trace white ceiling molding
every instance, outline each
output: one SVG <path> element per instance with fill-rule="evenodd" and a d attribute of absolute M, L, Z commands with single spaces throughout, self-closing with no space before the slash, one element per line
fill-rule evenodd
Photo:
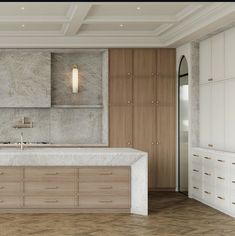
<path fill-rule="evenodd" d="M 0 4 L 0 48 L 14 47 L 36 48 L 61 47 L 101 48 L 110 47 L 175 47 L 187 42 L 194 40 L 198 40 L 204 37 L 208 34 L 212 34 L 232 25 L 235 20 L 235 4 L 227 2 L 137 2 L 57 2 L 50 2 L 46 3 L 40 2 L 33 2 L 29 3 L 25 2 L 5 2 Z"/>

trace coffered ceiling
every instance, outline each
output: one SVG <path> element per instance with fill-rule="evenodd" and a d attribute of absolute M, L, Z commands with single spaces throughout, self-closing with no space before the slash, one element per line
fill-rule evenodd
<path fill-rule="evenodd" d="M 223 2 L 143 2 L 136 3 L 130 2 L 72 2 L 0 2 L 0 47 L 164 47 L 168 46 L 174 47 L 191 40 L 197 40 L 226 28 L 232 26 L 235 21 L 235 3 Z"/>

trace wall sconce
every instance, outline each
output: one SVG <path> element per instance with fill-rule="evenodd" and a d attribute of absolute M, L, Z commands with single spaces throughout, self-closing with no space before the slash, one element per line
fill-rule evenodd
<path fill-rule="evenodd" d="M 78 69 L 77 65 L 73 65 L 72 74 L 72 93 L 78 93 Z"/>

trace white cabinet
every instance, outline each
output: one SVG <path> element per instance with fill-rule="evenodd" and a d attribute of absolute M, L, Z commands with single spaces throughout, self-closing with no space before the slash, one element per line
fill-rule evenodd
<path fill-rule="evenodd" d="M 213 81 L 219 81 L 224 79 L 224 33 L 221 33 L 216 35 L 211 38 L 205 40 L 200 43 L 200 82 L 201 84 L 206 83 Z"/>
<path fill-rule="evenodd" d="M 200 88 L 200 147 L 208 147 L 218 149 L 224 149 L 224 81 L 214 83 L 201 85 Z"/>
<path fill-rule="evenodd" d="M 230 30 L 225 31 L 225 77 L 226 79 L 235 77 L 235 28 L 228 29 Z"/>
<path fill-rule="evenodd" d="M 191 179 L 191 186 L 190 193 L 192 197 L 208 205 L 235 217 L 235 152 L 233 156 L 233 154 L 220 151 L 216 151 L 200 148 L 193 148 L 191 157 L 192 163 L 192 169 L 190 173 Z"/>
<path fill-rule="evenodd" d="M 212 76 L 213 81 L 217 81 L 224 80 L 224 33 L 220 33 L 212 37 L 211 43 L 212 43 L 211 50 L 212 60 L 211 58 Z"/>
<path fill-rule="evenodd" d="M 210 38 L 205 40 L 200 43 L 199 61 L 200 71 L 200 82 L 201 84 L 206 83 L 212 79 L 211 56 L 211 40 Z"/>
<path fill-rule="evenodd" d="M 225 81 L 225 150 L 235 152 L 235 79 L 230 79 Z"/>
<path fill-rule="evenodd" d="M 210 144 L 211 138 L 211 86 L 210 84 L 200 85 L 200 146 L 203 147 L 208 147 L 208 144 Z"/>

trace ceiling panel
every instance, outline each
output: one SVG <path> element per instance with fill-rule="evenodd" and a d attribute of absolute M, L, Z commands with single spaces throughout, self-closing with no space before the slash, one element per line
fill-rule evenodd
<path fill-rule="evenodd" d="M 69 3 L 28 3 L 21 2 L 23 3 L 0 3 L 0 17 L 7 16 L 38 16 L 36 15 L 43 16 L 65 16 L 67 13 L 69 9 L 70 5 Z"/>
<path fill-rule="evenodd" d="M 190 4 L 188 3 L 183 3 L 185 4 L 179 3 L 173 3 L 159 4 L 155 3 L 149 4 L 148 5 L 139 3 L 140 4 L 136 3 L 135 4 L 125 5 L 116 4 L 106 5 L 94 5 L 89 12 L 88 17 L 90 16 L 94 17 L 95 16 L 141 16 L 145 15 L 147 16 L 166 15 L 174 15 L 178 13 Z M 137 7 L 140 7 L 140 10 L 137 10 Z"/>
<path fill-rule="evenodd" d="M 80 30 L 84 32 L 85 31 L 149 31 L 154 30 L 162 24 L 158 23 L 145 23 L 141 22 L 141 23 L 126 23 L 121 24 L 123 27 L 120 26 L 120 24 L 114 23 L 93 24 L 87 24 L 89 25 L 84 24 L 81 28 Z"/>
<path fill-rule="evenodd" d="M 18 31 L 20 34 L 20 32 L 29 31 L 58 31 L 61 29 L 62 25 L 63 24 L 53 23 L 29 23 L 25 24 L 11 23 L 6 23 L 0 22 L 0 32 L 3 31 L 7 32 L 12 31 Z"/>

